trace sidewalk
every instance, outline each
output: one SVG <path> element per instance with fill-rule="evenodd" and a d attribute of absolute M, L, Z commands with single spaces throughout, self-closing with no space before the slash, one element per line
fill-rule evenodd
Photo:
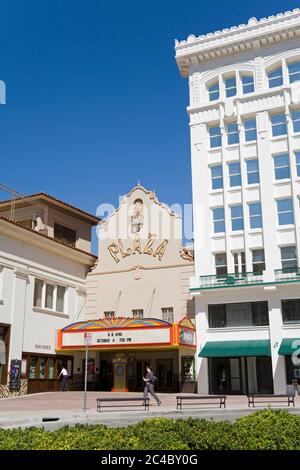
<path fill-rule="evenodd" d="M 66 425 L 85 424 L 102 424 L 114 427 L 125 426 L 136 423 L 148 418 L 161 417 L 176 419 L 189 417 L 220 420 L 233 420 L 258 410 L 268 407 L 268 403 L 254 406 L 256 408 L 248 408 L 247 396 L 228 396 L 226 405 L 226 409 L 220 409 L 218 405 L 185 406 L 183 410 L 176 410 L 176 394 L 159 394 L 162 404 L 159 408 L 154 400 L 150 397 L 150 411 L 144 411 L 141 406 L 124 405 L 117 402 L 106 408 L 99 414 L 96 410 L 96 398 L 100 396 L 104 397 L 112 395 L 111 392 L 88 392 L 87 399 L 87 413 L 83 412 L 83 392 L 47 392 L 20 397 L 3 399 L 0 400 L 0 428 L 27 427 L 33 426 L 44 427 L 49 430 L 54 430 Z M 271 409 L 287 409 L 293 413 L 300 414 L 300 397 L 296 396 L 295 401 L 296 407 L 288 407 L 283 403 L 271 403 Z M 128 393 L 127 396 L 141 396 L 141 393 Z M 113 397 L 125 396 L 121 393 L 113 393 Z M 45 422 L 43 419 L 54 420 Z"/>

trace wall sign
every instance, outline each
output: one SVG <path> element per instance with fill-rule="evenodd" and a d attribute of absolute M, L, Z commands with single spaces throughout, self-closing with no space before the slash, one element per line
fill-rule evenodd
<path fill-rule="evenodd" d="M 150 256 L 157 257 L 161 261 L 165 253 L 168 242 L 167 238 L 157 245 L 155 242 L 155 237 L 153 234 L 149 234 L 147 240 L 145 244 L 143 244 L 140 238 L 134 239 L 131 247 L 125 248 L 121 239 L 109 245 L 107 248 L 110 254 L 117 264 L 121 259 L 132 255 L 139 254 L 146 254 Z"/>

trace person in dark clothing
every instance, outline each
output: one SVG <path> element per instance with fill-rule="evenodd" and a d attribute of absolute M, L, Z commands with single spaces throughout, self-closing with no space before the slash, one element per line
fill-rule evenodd
<path fill-rule="evenodd" d="M 148 366 L 147 368 L 146 366 L 146 375 L 143 379 L 145 383 L 144 392 L 144 398 L 146 398 L 148 397 L 148 393 L 150 393 L 157 403 L 159 405 L 161 404 L 161 400 L 159 398 L 156 394 L 154 390 L 154 382 L 155 384 L 154 374 L 152 368 Z"/>

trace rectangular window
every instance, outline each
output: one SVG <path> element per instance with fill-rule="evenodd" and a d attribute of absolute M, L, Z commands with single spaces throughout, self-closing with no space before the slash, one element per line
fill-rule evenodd
<path fill-rule="evenodd" d="M 45 304 L 45 308 L 52 309 L 53 309 L 54 291 L 54 286 L 50 284 L 46 284 L 46 293 Z"/>
<path fill-rule="evenodd" d="M 209 128 L 210 142 L 210 146 L 211 148 L 220 147 L 222 144 L 221 134 L 221 130 L 220 127 L 216 126 L 215 127 L 211 127 Z"/>
<path fill-rule="evenodd" d="M 223 174 L 222 165 L 215 165 L 210 168 L 211 172 L 211 180 L 212 190 L 224 188 L 223 187 Z"/>
<path fill-rule="evenodd" d="M 283 82 L 283 78 L 282 67 L 279 67 L 274 70 L 268 73 L 268 76 L 269 88 L 277 87 L 278 86 L 282 86 Z"/>
<path fill-rule="evenodd" d="M 264 250 L 262 249 L 258 249 L 256 250 L 252 250 L 252 269 L 253 273 L 258 275 L 261 274 L 262 274 L 265 269 L 265 257 Z"/>
<path fill-rule="evenodd" d="M 235 275 L 237 276 L 240 274 L 245 275 L 246 273 L 246 269 L 245 252 L 235 252 L 237 253 L 233 253 L 234 259 L 234 267 Z"/>
<path fill-rule="evenodd" d="M 239 143 L 239 131 L 237 123 L 228 123 L 227 126 L 227 141 L 228 145 L 236 144 Z"/>
<path fill-rule="evenodd" d="M 115 318 L 115 312 L 113 311 L 104 311 L 104 317 L 108 319 Z"/>
<path fill-rule="evenodd" d="M 253 75 L 243 75 L 242 78 L 242 84 L 243 94 L 246 94 L 254 92 L 254 80 Z"/>
<path fill-rule="evenodd" d="M 173 323 L 174 321 L 174 314 L 173 307 L 169 307 L 167 308 L 163 308 L 161 309 L 162 313 L 162 320 L 163 320 L 169 323 Z"/>
<path fill-rule="evenodd" d="M 274 163 L 275 179 L 278 180 L 290 178 L 290 168 L 289 155 L 287 154 L 281 154 L 273 157 L 274 161 Z"/>
<path fill-rule="evenodd" d="M 250 184 L 256 184 L 260 182 L 259 173 L 259 166 L 258 159 L 250 159 L 246 161 L 247 169 L 247 183 Z"/>
<path fill-rule="evenodd" d="M 215 254 L 215 265 L 216 275 L 219 276 L 227 275 L 227 260 L 226 253 L 217 253 L 219 254 Z"/>
<path fill-rule="evenodd" d="M 252 119 L 247 119 L 243 121 L 243 123 L 245 134 L 245 140 L 246 142 L 250 141 L 254 141 L 257 140 L 257 134 L 256 123 L 256 119 L 254 118 L 250 118 Z"/>
<path fill-rule="evenodd" d="M 34 294 L 34 300 L 33 305 L 36 307 L 42 307 L 42 297 L 43 281 L 39 280 L 40 279 L 35 279 Z"/>
<path fill-rule="evenodd" d="M 236 231 L 243 230 L 244 228 L 243 213 L 243 209 L 242 205 L 234 205 L 236 206 L 231 206 L 231 225 L 232 231 Z"/>
<path fill-rule="evenodd" d="M 299 176 L 300 178 L 300 151 L 296 151 L 295 154 L 296 162 L 296 166 L 297 176 Z"/>
<path fill-rule="evenodd" d="M 280 225 L 285 225 L 294 224 L 294 220 L 293 207 L 292 200 L 291 198 L 287 198 L 285 199 L 281 199 L 276 201 L 277 203 L 278 223 Z"/>
<path fill-rule="evenodd" d="M 64 302 L 66 289 L 62 286 L 58 286 L 56 287 L 57 291 L 56 306 L 56 311 L 59 312 L 64 312 Z"/>
<path fill-rule="evenodd" d="M 257 302 L 249 302 L 213 305 L 208 305 L 208 312 L 209 328 L 239 327 L 256 326 L 269 326 L 268 301 L 259 301 Z"/>
<path fill-rule="evenodd" d="M 282 269 L 286 272 L 293 271 L 294 268 L 297 268 L 297 261 L 296 246 L 292 245 L 292 246 L 281 247 L 280 249 L 281 253 L 281 257 Z"/>
<path fill-rule="evenodd" d="M 37 359 L 36 357 L 32 357 L 30 358 L 29 369 L 29 379 L 33 379 L 37 378 L 36 375 L 36 371 Z"/>
<path fill-rule="evenodd" d="M 300 132 L 300 110 L 294 110 L 296 111 L 292 111 L 291 114 L 293 125 L 293 133 Z"/>
<path fill-rule="evenodd" d="M 132 317 L 135 319 L 143 318 L 144 314 L 143 313 L 143 309 L 133 309 L 132 312 Z"/>
<path fill-rule="evenodd" d="M 222 208 L 216 208 L 212 209 L 213 215 L 213 221 L 214 233 L 221 233 L 225 232 L 225 215 L 224 208 L 220 207 Z"/>
<path fill-rule="evenodd" d="M 289 82 L 292 83 L 296 81 L 300 81 L 300 61 L 296 62 L 295 62 L 288 64 L 288 70 L 289 78 Z"/>
<path fill-rule="evenodd" d="M 255 203 L 249 203 L 249 211 L 250 227 L 251 229 L 262 228 L 262 214 L 261 205 L 260 201 Z"/>
<path fill-rule="evenodd" d="M 225 79 L 225 87 L 226 97 L 231 97 L 236 95 L 236 79 L 233 75 L 233 77 L 229 77 Z"/>
<path fill-rule="evenodd" d="M 229 168 L 229 179 L 230 187 L 241 186 L 241 171 L 240 162 L 234 162 L 228 164 Z"/>
<path fill-rule="evenodd" d="M 283 322 L 285 324 L 296 324 L 300 323 L 300 299 L 291 299 L 287 300 L 283 300 L 281 301 Z"/>
<path fill-rule="evenodd" d="M 286 135 L 287 133 L 287 126 L 286 117 L 284 113 L 279 113 L 281 114 L 277 114 L 271 115 L 271 117 L 272 135 L 275 136 Z"/>
<path fill-rule="evenodd" d="M 40 357 L 39 360 L 39 379 L 45 379 L 46 377 L 46 358 L 44 357 Z"/>
<path fill-rule="evenodd" d="M 48 365 L 48 379 L 54 379 L 54 372 L 55 362 L 53 358 L 49 358 Z"/>
<path fill-rule="evenodd" d="M 56 223 L 54 225 L 54 238 L 58 240 L 68 244 L 75 247 L 76 243 L 76 231 L 70 228 L 60 224 Z"/>
<path fill-rule="evenodd" d="M 219 84 L 218 82 L 208 86 L 209 101 L 214 101 L 219 99 Z"/>

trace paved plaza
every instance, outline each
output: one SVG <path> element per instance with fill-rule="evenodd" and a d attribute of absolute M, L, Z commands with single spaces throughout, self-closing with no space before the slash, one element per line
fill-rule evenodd
<path fill-rule="evenodd" d="M 270 404 L 258 404 L 253 408 L 248 408 L 247 396 L 228 396 L 226 405 L 226 409 L 220 409 L 218 404 L 185 405 L 183 410 L 176 410 L 176 394 L 159 394 L 163 404 L 158 407 L 151 397 L 150 402 L 150 411 L 144 411 L 142 406 L 130 403 L 126 404 L 117 402 L 107 405 L 100 414 L 96 410 L 96 397 L 115 397 L 124 396 L 124 393 L 98 392 L 87 392 L 87 412 L 83 411 L 84 396 L 83 392 L 47 392 L 20 397 L 0 399 L 0 428 L 43 426 L 50 431 L 66 425 L 85 424 L 102 424 L 114 427 L 131 425 L 147 418 L 162 417 L 175 419 L 192 417 L 219 420 L 234 420 L 239 417 L 269 406 L 273 409 L 287 409 L 293 413 L 300 414 L 300 396 L 295 397 L 295 407 L 288 407 L 283 403 L 276 403 L 270 400 Z M 141 396 L 141 393 L 127 393 L 127 396 Z"/>

